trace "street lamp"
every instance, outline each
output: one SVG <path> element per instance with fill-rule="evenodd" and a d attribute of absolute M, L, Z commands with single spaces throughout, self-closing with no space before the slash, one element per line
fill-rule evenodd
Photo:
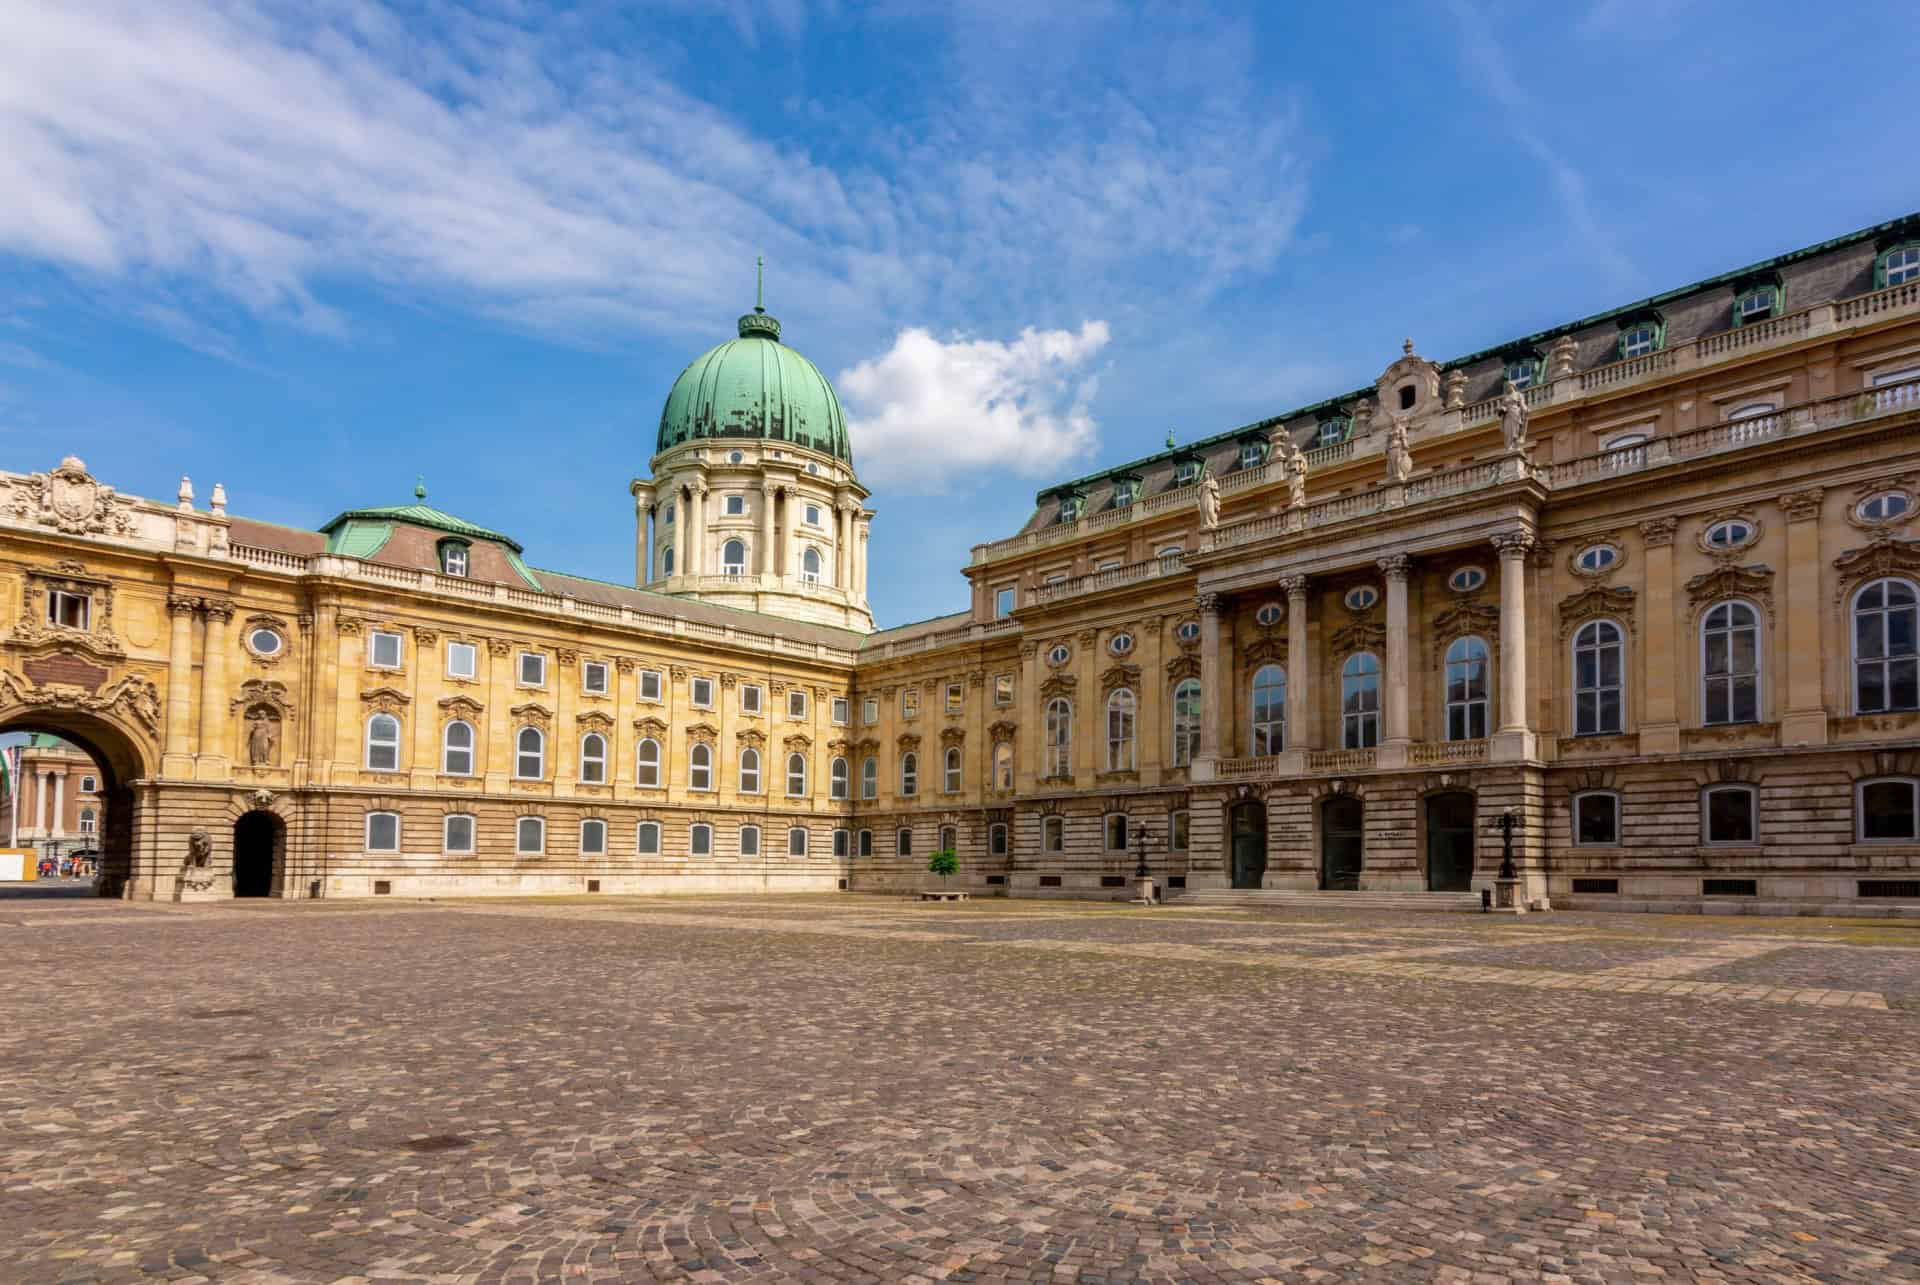
<path fill-rule="evenodd" d="M 1150 905 L 1154 903 L 1154 885 L 1148 868 L 1146 847 L 1148 831 L 1144 824 L 1138 824 L 1132 834 L 1133 845 L 1137 854 L 1136 868 L 1134 872 L 1135 890 L 1135 902 Z"/>
<path fill-rule="evenodd" d="M 1518 895 L 1519 879 L 1513 856 L 1513 832 L 1522 825 L 1521 817 L 1513 808 L 1506 808 L 1492 821 L 1492 828 L 1500 832 L 1502 837 L 1502 860 L 1495 882 L 1495 908 L 1520 913 L 1526 910 Z"/>

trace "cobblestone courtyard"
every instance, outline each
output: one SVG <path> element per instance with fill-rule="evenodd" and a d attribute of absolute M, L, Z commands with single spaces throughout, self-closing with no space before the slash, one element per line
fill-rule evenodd
<path fill-rule="evenodd" d="M 146 907 L 87 901 L 0 901 L 5 1057 L 0 1083 L 0 1279 L 298 1281 L 793 1280 L 1920 1280 L 1920 929 L 1827 921 L 1166 910 L 1010 902 L 945 907 L 848 898 Z"/>

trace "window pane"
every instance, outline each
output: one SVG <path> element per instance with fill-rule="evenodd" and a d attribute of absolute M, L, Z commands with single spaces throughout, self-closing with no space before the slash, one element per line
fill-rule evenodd
<path fill-rule="evenodd" d="M 1915 787 L 1911 781 L 1884 781 L 1867 783 L 1861 790 L 1861 838 L 1875 840 L 1913 840 L 1916 836 Z"/>
<path fill-rule="evenodd" d="M 1920 670 L 1916 666 L 1916 661 L 1910 659 L 1888 662 L 1888 700 L 1892 708 L 1905 710 L 1920 707 Z"/>
<path fill-rule="evenodd" d="M 1721 789 L 1708 793 L 1709 826 L 1708 837 L 1711 842 L 1750 842 L 1754 836 L 1752 808 L 1753 797 L 1746 789 Z"/>
<path fill-rule="evenodd" d="M 398 818 L 393 813 L 371 814 L 368 819 L 367 847 L 372 850 L 387 851 L 396 850 L 398 846 Z"/>
<path fill-rule="evenodd" d="M 1886 709 L 1885 676 L 1885 665 L 1880 662 L 1867 662 L 1857 666 L 1857 705 L 1860 712 L 1878 712 Z"/>
<path fill-rule="evenodd" d="M 1616 823 L 1617 801 L 1612 795 L 1584 795 L 1576 801 L 1577 841 L 1581 843 L 1610 844 L 1617 842 L 1617 827 Z"/>
<path fill-rule="evenodd" d="M 450 816 L 446 822 L 446 836 L 445 847 L 451 851 L 470 851 L 473 846 L 473 818 L 466 816 Z"/>
<path fill-rule="evenodd" d="M 1600 722 L 1597 730 L 1611 733 L 1620 731 L 1622 726 L 1621 697 L 1617 689 L 1600 692 Z"/>
<path fill-rule="evenodd" d="M 1882 647 L 1883 640 L 1882 617 L 1879 613 L 1862 613 L 1856 617 L 1856 655 L 1862 659 L 1878 658 L 1883 654 Z"/>
<path fill-rule="evenodd" d="M 1734 680 L 1732 687 L 1732 719 L 1737 722 L 1752 722 L 1758 720 L 1758 694 L 1756 681 L 1751 675 Z"/>

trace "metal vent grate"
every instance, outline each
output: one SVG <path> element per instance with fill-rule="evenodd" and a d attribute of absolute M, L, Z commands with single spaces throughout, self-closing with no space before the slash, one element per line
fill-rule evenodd
<path fill-rule="evenodd" d="M 1710 878 L 1703 880 L 1702 893 L 1707 896 L 1757 896 L 1757 880 L 1751 879 L 1723 878 Z"/>
<path fill-rule="evenodd" d="M 373 885 L 373 891 L 374 895 L 389 895 L 391 892 L 391 882 L 386 880 L 376 880 Z"/>
<path fill-rule="evenodd" d="M 1920 899 L 1920 880 L 1861 880 L 1857 886 L 1857 896 L 1864 897 L 1911 898 Z"/>
<path fill-rule="evenodd" d="M 1572 891 L 1577 894 L 1619 894 L 1619 881 L 1615 878 L 1573 878 L 1572 883 Z"/>
<path fill-rule="evenodd" d="M 1060 887 L 1062 882 L 1061 876 L 1057 875 L 1041 875 L 1038 882 L 1040 887 Z"/>
<path fill-rule="evenodd" d="M 987 875 L 985 879 L 986 884 L 992 886 L 1004 885 L 1006 881 L 1006 875 Z"/>

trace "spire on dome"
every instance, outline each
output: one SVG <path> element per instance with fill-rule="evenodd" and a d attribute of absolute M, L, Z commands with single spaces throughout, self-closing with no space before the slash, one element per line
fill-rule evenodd
<path fill-rule="evenodd" d="M 778 342 L 780 337 L 780 322 L 766 311 L 764 304 L 764 255 L 756 256 L 756 301 L 754 311 L 739 318 L 738 333 L 740 338 L 765 338 Z"/>

